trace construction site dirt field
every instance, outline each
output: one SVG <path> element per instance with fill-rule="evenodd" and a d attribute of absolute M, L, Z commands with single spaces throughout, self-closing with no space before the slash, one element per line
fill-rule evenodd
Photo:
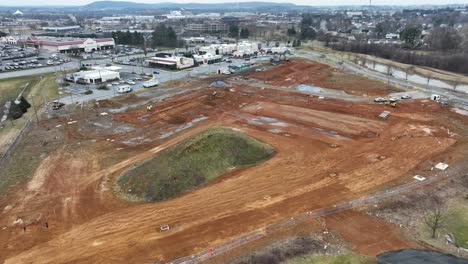
<path fill-rule="evenodd" d="M 46 129 L 63 131 L 67 138 L 66 145 L 45 158 L 28 183 L 0 201 L 0 262 L 11 263 L 143 263 L 164 262 L 190 255 L 280 220 L 314 209 L 326 207 L 378 191 L 397 181 L 414 181 L 413 177 L 421 163 L 446 161 L 454 165 L 464 158 L 450 153 L 467 145 L 460 145 L 460 127 L 466 127 L 468 120 L 431 101 L 414 100 L 400 103 L 397 108 L 371 103 L 354 103 L 337 100 L 321 100 L 303 93 L 273 89 L 263 89 L 237 84 L 233 81 L 229 89 L 213 88 L 196 89 L 153 104 L 153 108 L 148 111 L 145 104 L 126 109 L 120 108 L 125 99 L 120 99 L 119 104 L 103 103 L 66 118 L 54 119 Z M 177 198 L 157 203 L 136 203 L 120 200 L 113 191 L 116 178 L 125 170 L 155 156 L 163 150 L 210 127 L 225 127 L 239 131 L 273 146 L 277 153 L 270 159 L 249 169 L 235 169 L 211 182 Z M 346 213 L 329 219 L 330 227 L 342 233 L 344 238 L 351 237 L 363 226 L 358 217 L 352 217 L 354 222 L 348 225 Z M 407 244 L 399 239 L 388 239 L 387 242 L 366 248 L 361 245 L 367 241 L 357 241 L 356 247 L 364 254 L 375 254 Z M 392 114 L 388 120 L 378 120 L 377 115 L 384 110 L 390 110 Z M 390 236 L 394 229 L 390 228 L 379 234 L 376 228 L 373 232 L 374 236 Z M 149 99 L 132 97 L 132 103 Z M 304 62 L 292 63 L 299 69 Z M 170 230 L 160 231 L 166 224 Z M 207 88 L 209 83 L 200 84 Z"/>
<path fill-rule="evenodd" d="M 318 87 L 342 90 L 353 95 L 378 96 L 385 95 L 392 91 L 397 91 L 396 87 L 391 87 L 386 84 L 360 76 L 344 72 L 321 63 L 303 60 L 294 60 L 268 69 L 263 72 L 256 72 L 249 75 L 249 77 L 261 80 L 273 85 L 280 86 L 286 86 L 290 87 L 302 84 L 313 85 Z"/>

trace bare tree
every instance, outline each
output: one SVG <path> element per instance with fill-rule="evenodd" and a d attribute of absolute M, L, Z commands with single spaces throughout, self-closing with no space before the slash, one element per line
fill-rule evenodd
<path fill-rule="evenodd" d="M 427 227 L 431 230 L 431 237 L 434 239 L 438 230 L 443 227 L 444 223 L 444 215 L 440 207 L 436 206 L 424 216 L 424 222 Z"/>
<path fill-rule="evenodd" d="M 460 84 L 461 80 L 458 78 L 456 79 L 452 82 L 453 91 L 456 91 L 458 85 Z"/>
<path fill-rule="evenodd" d="M 426 77 L 427 79 L 427 85 L 429 86 L 430 81 L 432 78 L 432 74 L 430 73 L 428 73 Z"/>
<path fill-rule="evenodd" d="M 393 74 L 393 69 L 391 65 L 387 65 L 387 69 L 386 73 L 388 76 L 392 76 Z"/>
<path fill-rule="evenodd" d="M 427 37 L 427 42 L 432 49 L 445 51 L 455 49 L 459 47 L 462 41 L 462 37 L 458 33 L 456 29 L 449 27 L 437 27 L 439 28 L 434 28 L 431 32 Z"/>
<path fill-rule="evenodd" d="M 405 80 L 408 80 L 408 75 L 413 73 L 415 69 L 415 67 L 413 66 L 409 66 L 411 67 L 405 68 Z"/>

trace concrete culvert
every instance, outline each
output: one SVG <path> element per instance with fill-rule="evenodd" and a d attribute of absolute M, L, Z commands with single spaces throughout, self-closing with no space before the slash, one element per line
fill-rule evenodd
<path fill-rule="evenodd" d="M 314 93 L 318 93 L 322 92 L 322 89 L 318 87 L 302 84 L 301 84 L 296 87 L 296 88 L 298 91 L 305 92 Z"/>
<path fill-rule="evenodd" d="M 215 88 L 224 88 L 229 87 L 229 85 L 222 81 L 215 81 L 211 83 L 210 86 L 210 87 Z"/>

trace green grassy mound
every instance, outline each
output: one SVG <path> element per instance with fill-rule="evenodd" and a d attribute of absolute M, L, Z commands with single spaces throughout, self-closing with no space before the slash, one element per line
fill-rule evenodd
<path fill-rule="evenodd" d="M 205 183 L 225 173 L 233 167 L 246 167 L 254 165 L 271 157 L 274 153 L 274 149 L 269 145 L 241 133 L 224 128 L 209 129 L 170 148 L 163 151 L 157 156 L 122 174 L 117 181 L 116 190 L 127 199 L 143 201 L 160 201 L 170 199 Z"/>

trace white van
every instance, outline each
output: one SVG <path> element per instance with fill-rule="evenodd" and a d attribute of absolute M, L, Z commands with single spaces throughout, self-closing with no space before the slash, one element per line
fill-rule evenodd
<path fill-rule="evenodd" d="M 128 85 L 124 85 L 117 87 L 117 92 L 120 93 L 128 93 L 133 91 L 133 88 Z"/>

